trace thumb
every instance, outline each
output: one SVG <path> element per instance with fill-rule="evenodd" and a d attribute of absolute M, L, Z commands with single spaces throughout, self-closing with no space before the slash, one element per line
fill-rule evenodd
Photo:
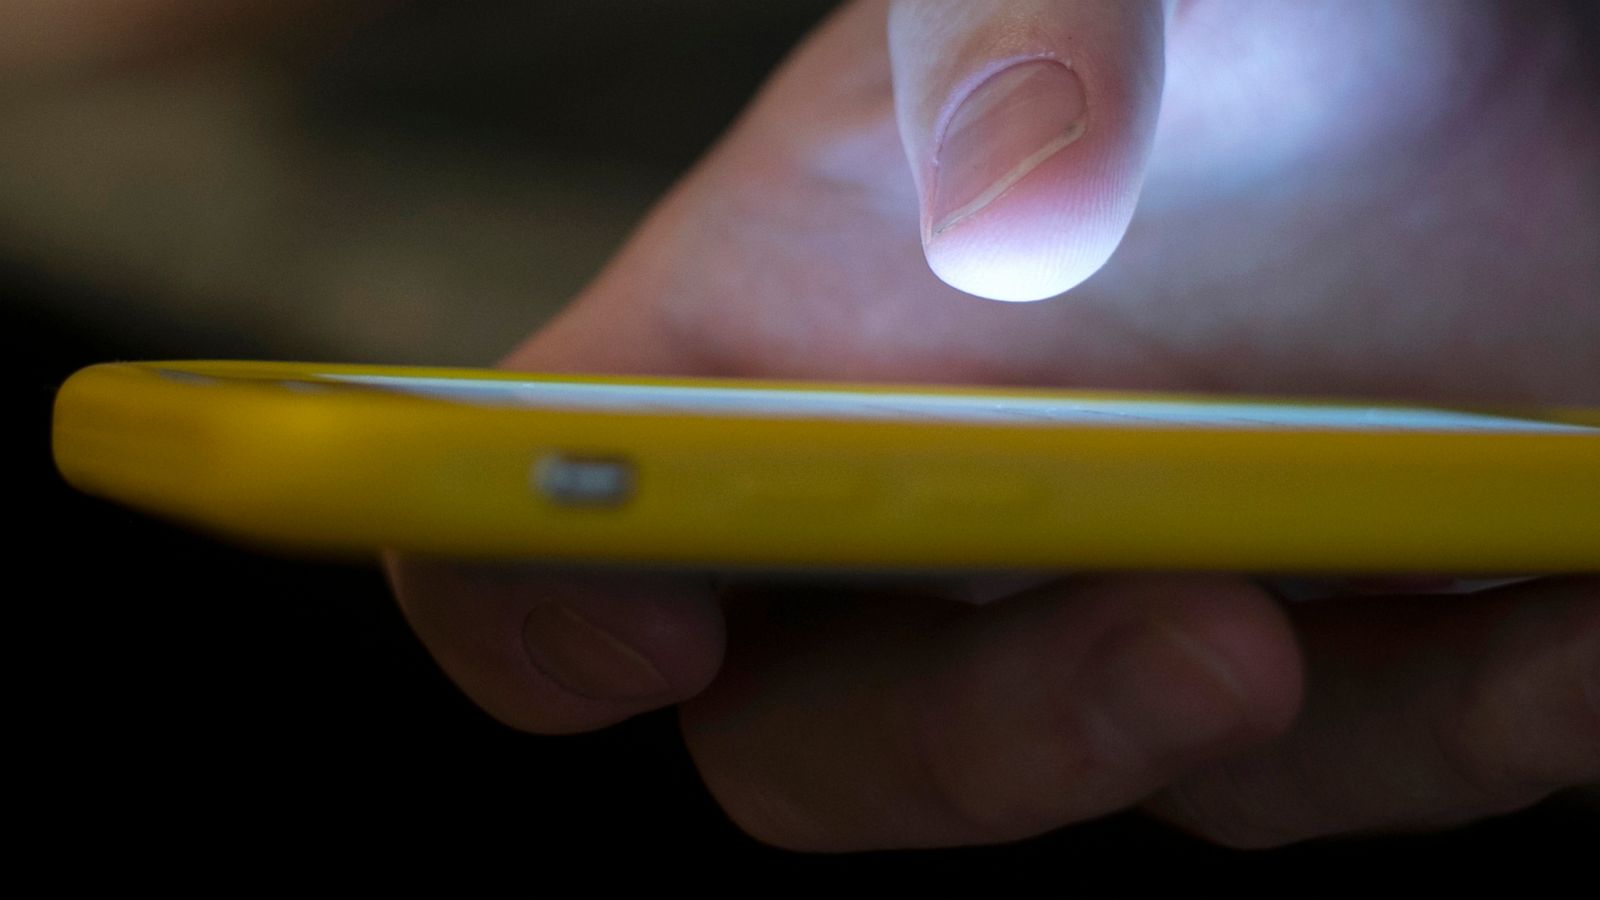
<path fill-rule="evenodd" d="M 1085 0 L 895 0 L 890 12 L 889 36 L 898 124 L 920 197 L 922 238 L 928 264 L 945 283 L 970 293 L 999 300 L 1032 301 L 1062 293 L 1084 281 L 1106 262 L 1126 231 L 1138 196 L 1157 117 L 1163 73 L 1163 3 L 1159 0 L 1102 3 Z"/>

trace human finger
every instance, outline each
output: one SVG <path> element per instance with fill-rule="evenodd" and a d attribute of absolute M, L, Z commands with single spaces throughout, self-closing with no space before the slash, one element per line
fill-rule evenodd
<path fill-rule="evenodd" d="M 835 851 L 987 843 L 1024 837 L 1133 804 L 1189 768 L 1212 762 L 1286 729 L 1297 705 L 1300 672 L 1293 637 L 1278 606 L 1264 591 L 1240 579 L 1144 577 L 1062 583 L 982 607 L 910 598 L 800 596 L 776 600 L 749 593 L 726 597 L 730 643 L 723 671 L 709 691 L 681 707 L 685 739 L 710 790 L 735 822 L 758 839 L 793 849 Z"/>
<path fill-rule="evenodd" d="M 510 726 L 537 733 L 570 733 L 602 727 L 698 693 L 715 674 L 722 654 L 722 618 L 710 596 L 709 581 L 684 575 L 647 575 L 471 565 L 452 562 L 397 559 L 390 562 L 391 583 L 410 624 L 451 679 L 487 712 Z"/>
<path fill-rule="evenodd" d="M 1289 735 L 1259 751 L 1183 780 L 1151 803 L 1155 812 L 1212 840 L 1239 846 L 1269 846 L 1331 834 L 1444 826 L 1524 807 L 1561 788 L 1600 781 L 1600 581 L 1592 578 L 1527 582 L 1471 596 L 1339 598 L 1310 603 L 1296 617 L 1306 652 L 1308 688 L 1304 712 Z"/>
<path fill-rule="evenodd" d="M 561 570 L 550 567 L 483 564 L 391 557 L 387 562 L 392 587 L 410 623 L 441 667 L 474 701 L 505 724 L 535 733 L 568 733 L 599 728 L 695 695 L 715 677 L 723 654 L 724 626 L 709 578 L 685 574 Z M 507 360 L 507 367 L 543 371 L 665 372 L 694 370 L 694 361 L 676 356 L 672 344 L 658 339 L 655 322 L 638 309 L 620 315 L 615 307 L 627 299 L 604 281 Z"/>
<path fill-rule="evenodd" d="M 1062 293 L 1088 278 L 1105 263 L 1121 239 L 1132 216 L 1154 134 L 1163 74 L 1163 5 L 1157 0 L 1111 3 L 1046 0 L 898 0 L 891 7 L 889 29 L 896 112 L 905 149 L 920 196 L 922 237 L 928 264 L 946 283 L 970 293 L 999 300 L 1034 301 Z"/>

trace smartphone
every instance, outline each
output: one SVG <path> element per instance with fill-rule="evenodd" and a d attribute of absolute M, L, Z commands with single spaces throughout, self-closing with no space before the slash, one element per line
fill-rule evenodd
<path fill-rule="evenodd" d="M 1164 569 L 1291 573 L 1547 573 L 1600 571 L 1600 409 L 1486 410 L 1240 397 L 522 374 L 493 371 L 244 362 L 155 362 L 96 365 L 74 374 L 58 391 L 52 445 L 59 472 L 81 490 L 254 544 L 315 553 L 379 550 L 474 559 L 831 570 Z"/>

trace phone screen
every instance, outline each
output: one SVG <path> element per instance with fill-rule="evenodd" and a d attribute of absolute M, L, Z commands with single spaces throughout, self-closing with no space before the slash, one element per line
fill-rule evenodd
<path fill-rule="evenodd" d="M 764 417 L 827 418 L 990 424 L 1088 425 L 1186 428 L 1529 433 L 1600 433 L 1600 428 L 1573 423 L 1467 411 L 1415 407 L 1179 400 L 1158 398 L 1014 396 L 772 388 L 677 385 L 635 385 L 602 383 L 328 374 L 326 380 L 372 388 L 470 403 L 573 411 Z"/>

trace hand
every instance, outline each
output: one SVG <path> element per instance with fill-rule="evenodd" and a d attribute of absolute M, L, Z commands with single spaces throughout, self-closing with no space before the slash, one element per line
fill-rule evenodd
<path fill-rule="evenodd" d="M 864 0 L 844 7 L 784 65 L 725 140 L 667 197 L 590 289 L 505 362 L 518 369 L 1324 393 L 1479 402 L 1600 403 L 1600 123 L 1591 58 L 1562 7 L 1476 4 L 1087 3 L 1041 0 Z M 1013 840 L 1135 804 L 1214 840 L 1255 847 L 1346 831 L 1439 826 L 1527 804 L 1558 788 L 1600 778 L 1600 585 L 1592 577 L 1531 582 L 1468 597 L 1348 597 L 1286 609 L 1246 578 L 1171 576 L 1069 578 L 979 606 L 933 597 L 722 588 L 696 578 L 573 575 L 407 563 L 392 567 L 401 606 L 446 671 L 492 714 L 515 727 L 550 733 L 598 728 L 651 708 L 681 703 L 684 735 L 712 793 L 742 828 L 779 846 L 838 850 Z"/>

